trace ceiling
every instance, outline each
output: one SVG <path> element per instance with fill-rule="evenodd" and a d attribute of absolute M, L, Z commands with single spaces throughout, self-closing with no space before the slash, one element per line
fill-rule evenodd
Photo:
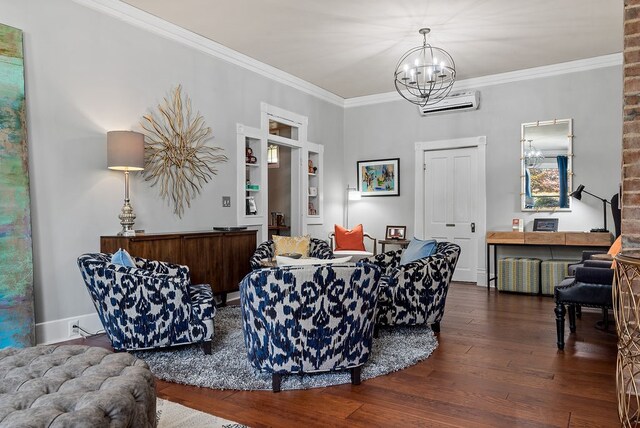
<path fill-rule="evenodd" d="M 248 56 L 305 80 L 344 98 L 350 98 L 394 91 L 393 74 L 397 62 L 405 51 L 422 43 L 418 28 L 428 27 L 432 29 L 428 42 L 449 52 L 455 60 L 458 80 L 600 56 L 623 51 L 623 0 L 540 0 L 530 1 L 498 0 L 328 0 L 322 1 L 300 0 L 123 0 L 124 2 Z"/>

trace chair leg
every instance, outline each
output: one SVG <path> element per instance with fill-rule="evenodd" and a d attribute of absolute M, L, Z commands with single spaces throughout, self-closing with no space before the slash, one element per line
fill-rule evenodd
<path fill-rule="evenodd" d="M 205 355 L 211 355 L 212 351 L 212 341 L 209 340 L 202 343 L 202 347 Z"/>
<path fill-rule="evenodd" d="M 566 310 L 562 303 L 557 303 L 556 307 L 554 311 L 556 315 L 557 337 L 557 346 L 559 350 L 564 350 L 564 321 Z"/>
<path fill-rule="evenodd" d="M 377 324 L 374 325 L 373 337 L 377 339 L 379 336 L 379 325 Z"/>
<path fill-rule="evenodd" d="M 273 373 L 272 376 L 272 391 L 275 393 L 280 392 L 281 388 L 281 375 L 279 374 Z"/>
<path fill-rule="evenodd" d="M 571 334 L 576 332 L 576 309 L 575 305 L 568 305 L 569 322 L 570 330 Z"/>
<path fill-rule="evenodd" d="M 440 331 L 440 322 L 436 322 L 431 325 L 431 327 L 433 332 L 435 333 L 439 333 Z"/>
<path fill-rule="evenodd" d="M 361 366 L 359 366 L 350 369 L 351 379 L 351 383 L 354 385 L 360 385 L 361 381 Z"/>
<path fill-rule="evenodd" d="M 579 305 L 575 305 L 576 307 L 576 315 L 578 319 L 581 319 L 581 314 L 582 314 L 581 310 L 581 306 Z"/>

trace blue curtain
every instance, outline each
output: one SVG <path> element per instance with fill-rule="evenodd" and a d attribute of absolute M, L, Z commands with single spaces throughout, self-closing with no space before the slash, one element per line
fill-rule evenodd
<path fill-rule="evenodd" d="M 563 155 L 557 156 L 557 161 L 559 173 L 559 208 L 569 208 L 568 196 L 567 187 L 567 156 Z"/>
<path fill-rule="evenodd" d="M 533 206 L 533 201 L 531 193 L 530 177 L 529 168 L 525 168 L 525 207 L 528 208 L 532 208 Z"/>

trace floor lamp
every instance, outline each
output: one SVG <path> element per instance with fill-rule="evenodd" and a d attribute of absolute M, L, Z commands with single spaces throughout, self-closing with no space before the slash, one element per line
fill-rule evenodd
<path fill-rule="evenodd" d="M 361 193 L 354 187 L 350 187 L 348 184 L 346 189 L 345 218 L 345 227 L 349 230 L 349 201 L 361 200 Z"/>
<path fill-rule="evenodd" d="M 582 193 L 585 193 L 602 201 L 603 205 L 604 228 L 600 229 L 597 228 L 591 229 L 591 232 L 608 232 L 607 225 L 606 203 L 611 203 L 604 198 L 595 195 L 585 190 L 585 185 L 580 184 L 577 189 L 569 195 L 580 201 L 582 197 Z"/>
<path fill-rule="evenodd" d="M 117 170 L 124 171 L 125 177 L 125 188 L 124 205 L 118 217 L 123 228 L 117 235 L 130 236 L 134 236 L 135 232 L 133 228 L 134 222 L 136 217 L 130 204 L 129 191 L 129 171 L 140 171 L 144 169 L 144 135 L 140 133 L 132 131 L 109 131 L 107 134 L 107 167 L 112 170 Z"/>

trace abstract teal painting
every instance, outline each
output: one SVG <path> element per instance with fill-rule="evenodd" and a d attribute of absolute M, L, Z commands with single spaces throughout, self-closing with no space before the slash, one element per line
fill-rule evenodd
<path fill-rule="evenodd" d="M 34 324 L 32 243 L 26 128 L 23 49 L 23 36 L 21 30 L 0 24 L 0 349 L 10 346 L 17 347 L 31 346 L 35 343 Z"/>

